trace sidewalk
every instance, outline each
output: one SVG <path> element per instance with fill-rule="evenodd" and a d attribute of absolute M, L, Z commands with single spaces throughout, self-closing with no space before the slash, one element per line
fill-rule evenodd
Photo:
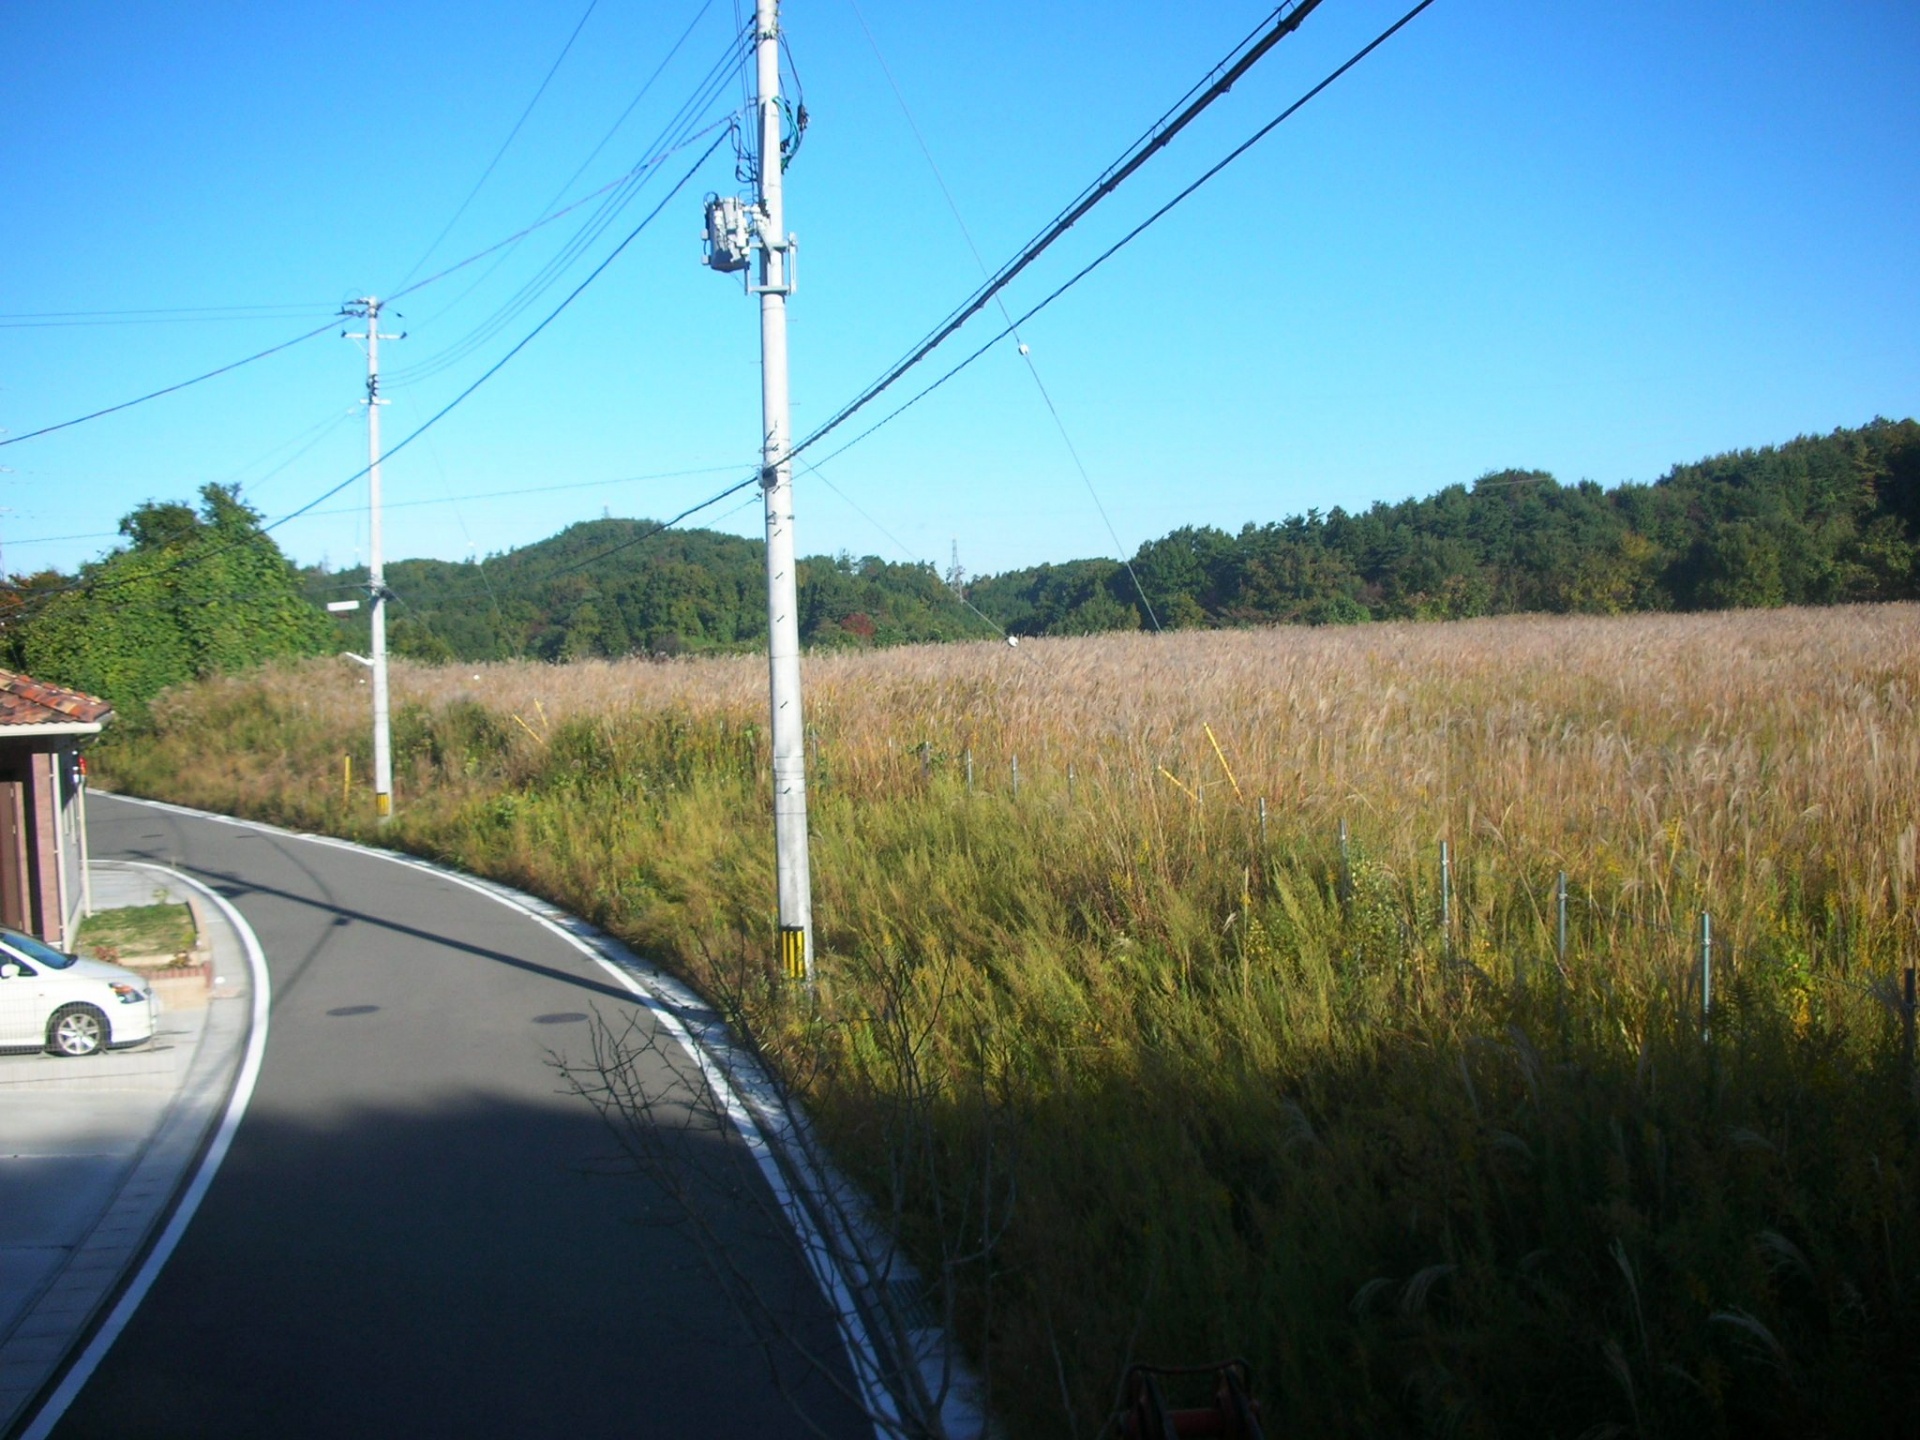
<path fill-rule="evenodd" d="M 153 903 L 158 898 L 191 903 L 212 950 L 216 981 L 204 1006 L 174 1005 L 163 1012 L 155 1039 L 132 1049 L 72 1060 L 44 1054 L 0 1054 L 0 1436 L 9 1433 L 90 1329 L 160 1227 L 222 1112 L 246 1052 L 252 980 L 242 941 L 219 911 L 173 873 L 156 867 L 96 861 L 89 868 L 95 910 Z"/>

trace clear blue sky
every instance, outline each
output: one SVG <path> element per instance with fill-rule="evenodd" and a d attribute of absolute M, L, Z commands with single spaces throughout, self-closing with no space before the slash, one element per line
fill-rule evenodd
<path fill-rule="evenodd" d="M 1027 329 L 1033 357 L 1126 550 L 1184 523 L 1225 526 L 1420 494 L 1509 465 L 1610 482 L 1653 479 L 1673 463 L 1920 408 L 1920 9 L 1890 0 L 1804 6 L 1440 0 L 1400 36 Z M 0 426 L 19 434 L 187 377 L 320 324 L 343 297 L 397 289 L 473 187 L 584 12 L 585 2 L 300 5 L 0 2 Z M 561 319 L 387 471 L 389 556 L 490 554 L 603 514 L 664 516 L 747 471 L 758 439 L 755 307 L 699 262 L 700 195 L 734 187 L 726 148 Z M 863 3 L 867 20 L 988 264 L 1001 262 L 1268 11 L 1268 4 Z M 848 0 L 790 0 L 784 18 L 813 123 L 787 179 L 803 260 L 792 312 L 796 427 L 803 433 L 875 376 L 979 281 L 976 265 Z M 179 395 L 0 452 L 0 563 L 16 573 L 99 555 L 127 509 L 231 479 L 271 518 L 300 506 L 364 463 L 361 353 L 332 333 Z M 1006 349 L 799 488 L 800 548 L 947 562 L 952 542 L 972 573 L 1115 550 L 1025 367 Z M 691 22 L 686 46 L 565 198 L 596 189 L 634 164 L 727 45 L 735 0 L 600 0 L 524 129 L 419 275 L 479 250 L 540 216 Z M 407 341 L 387 347 L 389 443 L 404 436 L 522 337 L 663 194 L 692 151 L 655 179 L 542 298 L 453 365 L 401 384 L 495 313 L 559 251 L 591 206 L 539 232 L 469 292 L 486 261 L 400 302 Z M 1403 0 L 1326 0 L 1301 30 L 1009 293 L 1016 310 L 1039 296 L 1402 13 Z M 364 483 L 275 533 L 296 560 L 349 563 L 365 552 Z M 23 325 L 26 314 L 203 307 L 286 307 L 183 323 Z M 754 507 L 720 523 L 754 534 Z M 731 83 L 707 115 L 741 103 Z"/>

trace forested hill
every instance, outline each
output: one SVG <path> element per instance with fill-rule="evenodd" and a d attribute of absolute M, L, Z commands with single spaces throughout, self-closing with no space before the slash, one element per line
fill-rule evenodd
<path fill-rule="evenodd" d="M 766 584 L 763 543 L 705 529 L 656 531 L 653 521 L 605 519 L 576 524 L 552 537 L 480 562 L 400 561 L 386 566 L 386 582 L 398 600 L 389 609 L 391 646 L 398 653 L 422 659 L 574 658 L 749 649 L 766 643 Z M 802 642 L 812 647 L 991 637 L 995 630 L 967 609 L 930 566 L 814 556 L 799 563 Z M 364 568 L 344 572 L 305 571 L 309 596 L 324 601 L 360 592 L 367 576 Z M 363 610 L 345 625 L 348 641 L 364 641 L 368 621 Z"/>
<path fill-rule="evenodd" d="M 1129 569 L 1110 559 L 1077 560 L 974 580 L 965 589 L 970 603 L 1015 634 L 1063 634 L 1136 627 L 1348 622 L 1389 618 L 1452 618 L 1521 611 L 1608 613 L 1897 599 L 1920 597 L 1920 423 L 1877 420 L 1863 427 L 1682 465 L 1652 483 L 1562 485 L 1545 472 L 1505 471 L 1422 498 L 1351 513 L 1335 508 L 1229 532 L 1188 527 L 1140 547 Z M 405 561 L 389 566 L 395 650 L 425 658 L 573 657 L 747 648 L 765 643 L 764 574 L 760 542 L 708 531 L 671 531 L 637 540 L 648 522 L 603 519 L 480 563 Z M 803 560 L 799 574 L 803 642 L 814 647 L 976 637 L 992 633 L 930 566 L 841 557 Z M 365 572 L 306 574 L 314 599 L 343 595 Z"/>
<path fill-rule="evenodd" d="M 1016 633 L 1072 633 L 1148 624 L 1147 604 L 1164 628 L 1295 622 L 1320 623 L 1392 618 L 1454 618 L 1523 611 L 1615 613 L 1902 599 L 1920 596 L 1920 423 L 1887 421 L 1679 466 L 1652 484 L 1564 486 L 1543 472 L 1506 471 L 1429 496 L 1350 514 L 1338 508 L 1228 533 L 1208 527 L 1184 528 L 1141 547 L 1128 570 L 1114 561 L 1082 561 L 1015 572 L 978 581 L 968 589 L 972 601 Z"/>

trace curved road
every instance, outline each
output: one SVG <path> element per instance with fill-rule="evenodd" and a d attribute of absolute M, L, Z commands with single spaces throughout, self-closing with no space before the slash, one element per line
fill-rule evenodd
<path fill-rule="evenodd" d="M 94 854 L 172 864 L 204 879 L 233 902 L 260 938 L 271 971 L 271 1018 L 263 1070 L 231 1149 L 187 1232 L 129 1324 L 57 1427 L 56 1436 L 672 1436 L 873 1435 L 873 1426 L 786 1345 L 764 1348 L 713 1289 L 703 1255 L 663 1193 L 624 1163 L 600 1118 L 562 1086 L 549 1055 L 588 1053 L 590 1013 L 651 1023 L 632 995 L 537 922 L 452 881 L 364 853 L 96 795 L 89 801 Z M 715 1195 L 734 1259 L 750 1264 L 801 1344 L 844 1369 L 830 1315 L 758 1197 Z M 677 1137 L 693 1173 L 713 1173 L 712 1138 Z"/>

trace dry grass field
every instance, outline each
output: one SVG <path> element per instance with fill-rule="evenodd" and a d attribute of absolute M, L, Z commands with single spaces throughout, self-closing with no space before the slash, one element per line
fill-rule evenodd
<path fill-rule="evenodd" d="M 1920 956 L 1920 607 L 1135 635 L 831 655 L 808 661 L 821 993 L 806 1007 L 772 978 L 771 862 L 761 660 L 410 668 L 396 671 L 397 843 L 546 894 L 671 964 L 724 1003 L 804 1095 L 849 1168 L 899 1207 L 924 1264 L 951 1278 L 957 1324 L 1014 1435 L 1096 1434 L 1126 1361 L 1247 1357 L 1276 1433 L 1323 1435 L 1908 1435 L 1920 1382 L 1920 1120 L 1902 978 Z M 217 679 L 162 698 L 152 728 L 102 748 L 108 784 L 358 837 L 373 833 L 368 798 L 342 794 L 342 756 L 367 769 L 366 689 L 345 661 Z M 1701 1014 L 1700 914 L 1712 915 L 1714 1014 Z M 1560 953 L 1556 884 L 1568 876 L 1567 947 Z"/>

